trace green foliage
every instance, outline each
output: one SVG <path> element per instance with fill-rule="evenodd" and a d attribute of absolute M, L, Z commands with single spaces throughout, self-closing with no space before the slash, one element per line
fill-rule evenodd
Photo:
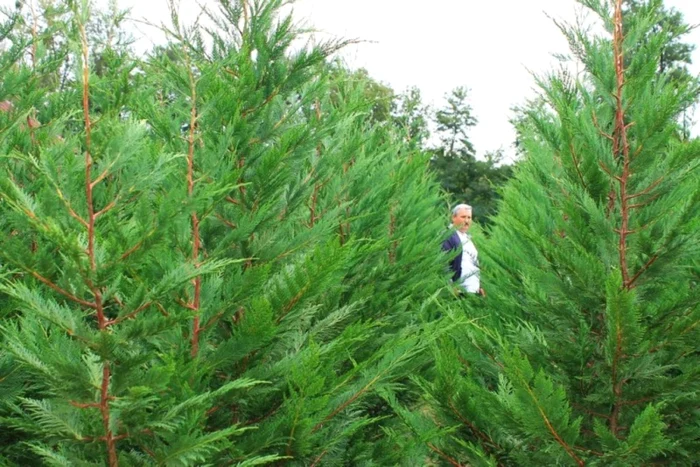
<path fill-rule="evenodd" d="M 420 324 L 433 313 L 434 295 L 444 285 L 442 257 L 436 253 L 443 231 L 436 184 L 426 171 L 428 159 L 403 140 L 394 127 L 375 124 L 390 114 L 388 88 L 376 87 L 364 73 L 349 73 L 328 62 L 342 42 L 293 51 L 291 44 L 303 33 L 281 12 L 282 1 L 221 2 L 209 13 L 212 28 L 184 27 L 174 13 L 168 42 L 141 60 L 130 53 L 119 23 L 124 15 L 91 12 L 89 3 L 58 2 L 53 10 L 40 11 L 35 35 L 23 15 L 12 17 L 2 30 L 21 49 L 0 53 L 0 102 L 9 102 L 0 113 L 0 210 L 2 286 L 0 292 L 0 454 L 4 463 L 20 465 L 259 465 L 284 462 L 289 465 L 353 465 L 369 456 L 380 464 L 395 455 L 375 449 L 391 421 L 389 407 L 377 394 L 390 390 L 403 394 L 405 375 L 417 372 L 440 329 Z M 50 36 L 61 38 L 39 54 L 25 54 Z M 387 97 L 385 109 L 377 108 L 375 95 Z"/>
<path fill-rule="evenodd" d="M 669 43 L 676 39 L 657 27 L 664 14 L 658 1 L 624 15 L 626 37 L 620 39 L 626 63 L 622 77 L 617 74 L 612 37 L 590 35 L 561 25 L 586 70 L 577 81 L 563 70 L 538 79 L 542 96 L 524 112 L 520 124 L 524 158 L 503 190 L 503 200 L 486 237 L 479 242 L 483 282 L 487 284 L 488 298 L 445 304 L 448 318 L 456 323 L 455 329 L 435 351 L 436 369 L 420 382 L 421 400 L 401 406 L 412 409 L 406 423 L 427 445 L 437 428 L 450 429 L 433 458 L 451 459 L 461 464 L 484 464 L 486 455 L 501 465 L 691 465 L 698 450 L 698 312 L 700 308 L 697 274 L 700 181 L 698 177 L 699 140 L 685 140 L 678 121 L 685 109 L 697 102 L 700 90 L 693 79 L 678 79 L 671 69 L 658 68 Z M 607 3 L 583 1 L 613 31 Z"/>

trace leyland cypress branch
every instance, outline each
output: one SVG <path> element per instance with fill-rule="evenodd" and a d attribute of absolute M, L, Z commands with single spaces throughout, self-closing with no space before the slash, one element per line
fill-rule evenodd
<path fill-rule="evenodd" d="M 493 440 L 480 430 L 471 422 L 463 415 L 458 410 L 451 398 L 448 398 L 448 404 L 451 411 L 454 415 L 485 443 L 488 451 L 488 445 L 496 446 L 499 449 L 501 449 Z"/>
<path fill-rule="evenodd" d="M 658 254 L 655 254 L 647 261 L 631 279 L 629 285 L 630 288 L 634 287 L 634 285 L 638 278 L 650 267 L 651 267 L 658 258 Z"/>
<path fill-rule="evenodd" d="M 438 448 L 432 443 L 427 443 L 428 447 L 451 465 L 454 467 L 464 467 L 461 463 L 444 452 Z"/>
<path fill-rule="evenodd" d="M 78 221 L 83 227 L 88 228 L 88 222 L 86 221 L 78 214 L 76 212 L 69 201 L 65 197 L 61 189 L 56 185 L 55 187 L 58 195 L 61 200 L 64 204 L 70 215 Z"/>
<path fill-rule="evenodd" d="M 324 450 L 320 455 L 315 458 L 311 464 L 311 467 L 315 467 L 318 465 L 328 452 L 327 450 Z"/>
<path fill-rule="evenodd" d="M 582 185 L 584 189 L 588 188 L 583 175 L 580 168 L 580 163 L 578 157 L 577 157 L 575 148 L 573 143 L 569 144 L 570 151 L 577 174 Z"/>
<path fill-rule="evenodd" d="M 148 301 L 137 308 L 133 311 L 123 316 L 113 319 L 106 321 L 106 326 L 111 326 L 119 323 L 125 320 L 134 318 L 137 315 L 144 311 L 152 305 L 152 301 Z"/>
<path fill-rule="evenodd" d="M 610 141 L 614 141 L 615 140 L 614 136 L 607 132 L 603 130 L 600 126 L 597 116 L 595 112 L 593 112 L 592 115 L 592 119 L 594 126 L 598 131 L 601 135 Z"/>
<path fill-rule="evenodd" d="M 538 398 L 522 374 L 518 370 L 518 374 L 525 389 L 535 405 L 537 410 L 547 429 L 558 444 L 562 446 L 568 455 L 581 467 L 585 466 L 585 462 L 575 454 L 574 450 L 575 448 L 571 446 L 565 441 L 552 424 Z"/>
<path fill-rule="evenodd" d="M 653 182 L 646 188 L 640 192 L 633 194 L 629 194 L 627 197 L 628 200 L 636 199 L 636 198 L 649 194 L 655 188 L 664 180 L 664 179 L 663 175 Z"/>
<path fill-rule="evenodd" d="M 116 200 L 111 201 L 102 209 L 94 214 L 94 218 L 96 219 L 111 210 L 115 207 L 118 201 L 118 199 L 114 199 Z"/>
<path fill-rule="evenodd" d="M 312 432 L 313 433 L 319 430 L 327 423 L 344 410 L 356 400 L 369 390 L 376 382 L 380 380 L 384 373 L 380 373 L 371 380 L 363 387 L 349 398 L 346 402 L 343 403 L 332 412 L 328 415 L 320 422 L 313 427 Z"/>
<path fill-rule="evenodd" d="M 97 307 L 96 303 L 87 301 L 79 298 L 67 291 L 63 289 L 54 283 L 37 272 L 32 270 L 27 271 L 34 277 L 55 291 L 65 296 L 71 300 L 81 305 L 94 309 L 98 308 Z"/>

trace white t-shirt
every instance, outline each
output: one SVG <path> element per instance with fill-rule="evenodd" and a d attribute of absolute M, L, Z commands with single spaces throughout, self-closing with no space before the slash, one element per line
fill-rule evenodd
<path fill-rule="evenodd" d="M 472 293 L 479 293 L 480 287 L 480 273 L 478 261 L 478 253 L 473 242 L 468 234 L 458 231 L 457 232 L 462 244 L 462 250 L 461 273 L 460 282 L 467 292 Z"/>

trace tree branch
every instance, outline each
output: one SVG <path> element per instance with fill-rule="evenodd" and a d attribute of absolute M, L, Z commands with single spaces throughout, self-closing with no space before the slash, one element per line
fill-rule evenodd
<path fill-rule="evenodd" d="M 42 276 L 35 271 L 31 270 L 27 270 L 31 275 L 55 291 L 65 296 L 75 302 L 84 306 L 88 307 L 92 309 L 96 309 L 96 304 L 79 298 L 67 291 L 58 286 L 48 279 Z"/>
<path fill-rule="evenodd" d="M 454 467 L 464 467 L 462 464 L 442 451 L 433 444 L 431 443 L 427 443 L 427 445 L 432 451 L 436 453 Z"/>
<path fill-rule="evenodd" d="M 152 301 L 148 301 L 140 306 L 135 310 L 123 316 L 110 320 L 106 321 L 106 326 L 110 326 L 118 324 L 125 320 L 130 319 L 134 317 L 140 313 L 148 308 L 152 303 Z"/>
<path fill-rule="evenodd" d="M 654 254 L 647 262 L 632 278 L 629 283 L 628 287 L 629 289 L 633 288 L 636 281 L 658 258 L 658 254 Z"/>

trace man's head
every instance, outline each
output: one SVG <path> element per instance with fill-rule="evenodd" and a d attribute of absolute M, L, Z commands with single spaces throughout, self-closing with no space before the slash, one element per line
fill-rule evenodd
<path fill-rule="evenodd" d="M 472 222 L 472 207 L 466 204 L 457 204 L 452 210 L 452 223 L 454 227 L 458 230 L 462 232 L 467 232 Z"/>

